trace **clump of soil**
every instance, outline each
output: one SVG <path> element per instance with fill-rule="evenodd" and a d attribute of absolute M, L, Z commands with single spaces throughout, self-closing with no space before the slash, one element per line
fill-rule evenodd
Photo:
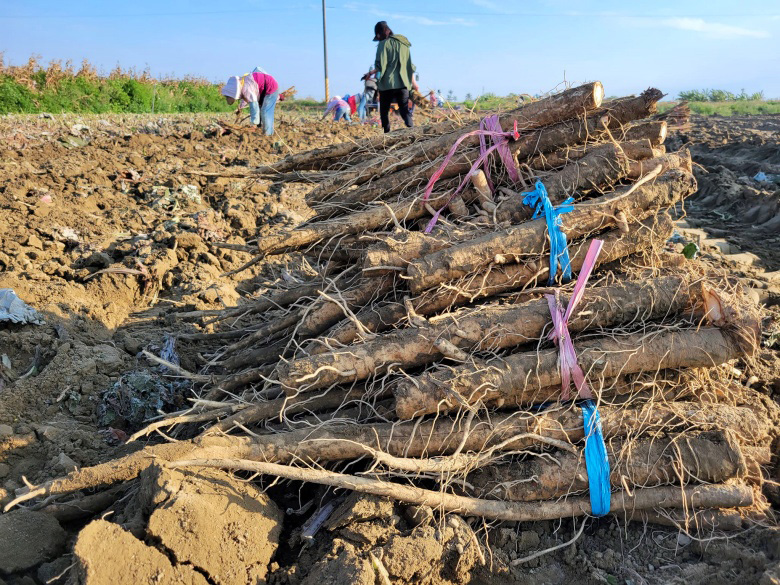
<path fill-rule="evenodd" d="M 282 513 L 273 501 L 251 484 L 234 479 L 225 473 L 177 471 L 154 466 L 142 474 L 137 492 L 117 513 L 117 523 L 95 520 L 80 532 L 73 551 L 80 582 L 89 585 L 116 582 L 116 573 L 130 571 L 138 581 L 159 572 L 173 584 L 178 579 L 222 585 L 234 585 L 265 582 L 269 563 L 277 548 L 281 531 Z M 113 551 L 122 546 L 127 545 L 128 553 L 118 557 Z M 99 542 L 104 540 L 110 541 L 108 546 Z"/>
<path fill-rule="evenodd" d="M 25 510 L 17 510 L 0 517 L 0 539 L 4 543 L 0 550 L 0 574 L 12 573 L 32 568 L 45 561 L 51 560 L 64 552 L 67 535 L 54 517 L 44 513 Z"/>
<path fill-rule="evenodd" d="M 76 583 L 87 585 L 107 585 L 117 583 L 119 569 L 123 583 L 159 583 L 163 585 L 183 584 L 188 585 L 208 585 L 207 579 L 190 566 L 175 564 L 163 553 L 152 547 L 148 546 L 118 525 L 104 520 L 95 520 L 81 531 L 74 547 L 74 555 L 76 562 L 74 569 Z M 127 559 L 133 560 L 128 564 Z"/>
<path fill-rule="evenodd" d="M 517 559 L 523 559 L 538 551 L 562 545 L 572 538 L 581 525 L 570 521 L 524 524 L 493 530 L 492 569 L 479 571 L 472 583 L 480 585 L 489 583 L 506 584 L 520 582 L 532 584 L 581 582 L 585 583 L 710 584 L 733 583 L 734 573 L 740 574 L 746 583 L 759 583 L 780 559 L 780 534 L 776 529 L 758 528 L 728 537 L 718 534 L 702 534 L 694 538 L 685 533 L 639 522 L 624 522 L 621 518 L 612 517 L 590 522 L 580 540 L 527 562 L 512 564 Z"/>
<path fill-rule="evenodd" d="M 474 530 L 456 514 L 437 518 L 431 509 L 426 507 L 399 505 L 387 499 L 354 492 L 348 495 L 332 514 L 310 544 L 302 552 L 297 551 L 307 541 L 301 538 L 301 529 L 294 530 L 279 552 L 275 570 L 269 578 L 269 582 L 284 585 L 290 585 L 300 582 L 311 585 L 319 583 L 357 583 L 374 584 L 375 575 L 385 573 L 392 582 L 434 585 L 463 585 L 470 582 L 475 568 L 486 561 Z M 294 555 L 295 563 L 277 566 L 285 559 Z"/>

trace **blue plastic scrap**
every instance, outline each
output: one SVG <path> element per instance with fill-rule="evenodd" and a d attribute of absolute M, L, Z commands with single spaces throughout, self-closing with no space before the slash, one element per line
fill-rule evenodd
<path fill-rule="evenodd" d="M 581 406 L 583 415 L 585 438 L 585 457 L 589 486 L 592 515 L 597 516 L 603 516 L 609 513 L 610 509 L 611 490 L 610 483 L 610 467 L 602 432 L 600 416 L 593 400 L 585 400 Z"/>
<path fill-rule="evenodd" d="M 535 207 L 533 220 L 544 214 L 550 240 L 550 273 L 548 284 L 554 284 L 560 262 L 563 279 L 567 281 L 571 279 L 572 273 L 566 235 L 560 229 L 562 224 L 560 216 L 573 210 L 573 198 L 570 197 L 557 207 L 552 205 L 545 187 L 541 181 L 537 179 L 534 191 L 524 193 L 523 204 Z"/>

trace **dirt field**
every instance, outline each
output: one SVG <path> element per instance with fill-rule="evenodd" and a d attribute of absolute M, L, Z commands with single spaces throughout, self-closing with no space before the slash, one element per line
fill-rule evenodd
<path fill-rule="evenodd" d="M 222 133 L 212 116 L 118 117 L 103 118 L 8 118 L 0 121 L 0 289 L 11 289 L 45 318 L 45 325 L 0 324 L 0 504 L 5 504 L 26 481 L 36 484 L 74 468 L 99 463 L 127 450 L 122 443 L 149 418 L 187 406 L 189 381 L 166 378 L 140 352 L 177 356 L 186 370 L 197 371 L 202 363 L 197 345 L 176 341 L 179 335 L 200 331 L 171 314 L 230 306 L 276 282 L 302 278 L 307 267 L 289 256 L 278 256 L 237 277 L 222 276 L 250 259 L 249 254 L 211 246 L 211 241 L 242 245 L 297 224 L 310 213 L 303 200 L 308 185 L 249 179 L 210 178 L 198 173 L 218 172 L 227 164 L 253 167 L 291 153 L 376 134 L 376 127 L 337 125 L 285 116 L 273 138 Z M 374 583 L 375 575 L 364 551 L 380 549 L 392 582 L 404 583 L 659 583 L 780 583 L 780 532 L 759 524 L 739 533 L 700 539 L 655 524 L 625 523 L 613 515 L 590 523 L 577 543 L 518 565 L 511 561 L 570 540 L 580 525 L 571 521 L 497 525 L 476 533 L 482 539 L 489 531 L 490 557 L 482 559 L 455 517 L 421 521 L 418 510 L 373 498 L 346 499 L 341 518 L 308 543 L 300 538 L 301 526 L 314 510 L 303 506 L 323 493 L 287 483 L 265 491 L 228 477 L 153 469 L 134 488 L 113 493 L 116 513 L 80 533 L 91 515 L 67 510 L 56 516 L 31 511 L 0 516 L 0 584 L 64 582 L 75 555 L 92 563 L 90 571 L 69 575 L 73 582 L 115 583 L 118 563 L 135 582 L 240 583 Z M 693 118 L 691 127 L 670 137 L 667 147 L 691 146 L 701 192 L 686 204 L 676 243 L 697 242 L 703 261 L 748 285 L 773 316 L 764 322 L 766 376 L 756 384 L 761 400 L 780 401 L 777 354 L 780 339 L 780 121 L 778 117 Z M 184 501 L 197 502 L 198 515 Z M 753 179 L 762 171 L 770 180 Z"/>
<path fill-rule="evenodd" d="M 701 165 L 695 174 L 700 188 L 698 198 L 692 199 L 688 212 L 691 226 L 705 228 L 710 236 L 725 239 L 740 249 L 757 255 L 766 269 L 773 271 L 780 269 L 780 152 L 777 145 L 780 132 L 780 119 L 776 116 L 731 117 L 694 117 L 691 129 L 682 132 L 672 141 L 677 145 L 690 144 L 696 161 Z M 768 180 L 758 181 L 753 178 L 761 171 L 768 176 Z"/>

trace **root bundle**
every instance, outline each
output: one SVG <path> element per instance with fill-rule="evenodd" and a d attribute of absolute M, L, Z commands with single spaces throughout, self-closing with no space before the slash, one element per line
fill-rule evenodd
<path fill-rule="evenodd" d="M 253 172 L 259 176 L 315 170 L 305 179 L 319 181 L 306 198 L 316 216 L 294 230 L 260 239 L 247 268 L 281 254 L 306 261 L 319 273 L 308 282 L 274 290 L 219 313 L 197 316 L 205 330 L 181 341 L 198 345 L 207 362 L 193 379 L 200 406 L 159 421 L 132 437 L 136 440 L 162 429 L 177 442 L 149 446 L 121 458 L 21 492 L 16 502 L 129 481 L 154 462 L 180 466 L 219 467 L 360 491 L 467 515 L 506 520 L 539 520 L 590 514 L 589 483 L 583 451 L 586 435 L 579 406 L 561 399 L 561 350 L 551 340 L 550 296 L 566 308 L 592 241 L 604 241 L 591 281 L 567 323 L 578 361 L 600 413 L 610 467 L 611 511 L 653 518 L 662 507 L 691 512 L 760 506 L 755 454 L 767 450 L 769 434 L 759 412 L 739 397 L 745 390 L 729 375 L 736 360 L 748 360 L 757 341 L 754 313 L 743 298 L 696 271 L 664 267 L 661 252 L 674 227 L 670 216 L 696 188 L 688 152 L 665 153 L 666 121 L 651 119 L 662 92 L 651 88 L 638 96 L 604 102 L 602 85 L 595 81 L 499 114 L 505 145 L 477 169 L 474 163 L 498 137 L 479 132 L 480 124 L 450 122 L 295 155 Z M 567 236 L 573 282 L 550 272 L 551 225 L 523 201 L 538 179 L 545 185 L 552 207 L 572 198 L 572 210 L 560 216 L 559 228 Z"/>

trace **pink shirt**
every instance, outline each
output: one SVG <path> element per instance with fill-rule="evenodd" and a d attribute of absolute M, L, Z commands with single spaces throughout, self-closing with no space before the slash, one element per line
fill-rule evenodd
<path fill-rule="evenodd" d="M 278 83 L 271 75 L 258 72 L 250 74 L 258 86 L 260 94 L 264 89 L 266 94 L 270 95 L 278 90 Z"/>
<path fill-rule="evenodd" d="M 239 97 L 245 103 L 258 102 L 260 96 L 264 92 L 266 96 L 273 93 L 278 90 L 278 82 L 270 75 L 258 72 L 256 72 L 242 78 L 243 83 Z"/>
<path fill-rule="evenodd" d="M 341 99 L 337 100 L 335 99 L 331 99 L 327 106 L 325 114 L 335 109 L 339 109 L 343 108 L 345 109 L 349 109 L 349 104 L 345 101 Z"/>

